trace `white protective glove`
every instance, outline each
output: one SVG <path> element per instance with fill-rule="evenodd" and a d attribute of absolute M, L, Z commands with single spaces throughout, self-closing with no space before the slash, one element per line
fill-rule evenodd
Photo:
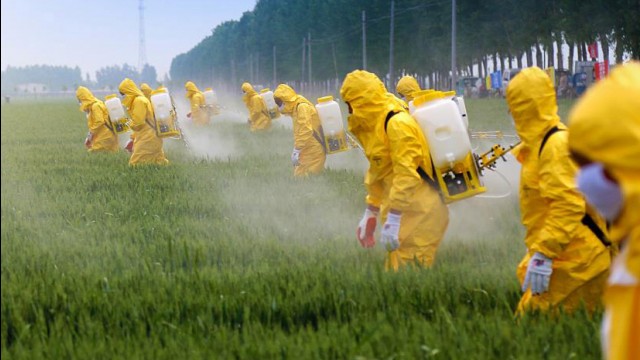
<path fill-rule="evenodd" d="M 86 136 L 84 144 L 87 149 L 90 149 L 92 146 L 93 134 L 90 132 L 88 132 L 87 137 Z"/>
<path fill-rule="evenodd" d="M 399 239 L 399 232 L 400 226 L 401 214 L 395 214 L 390 212 L 387 216 L 387 219 L 383 227 L 381 234 L 381 243 L 387 251 L 393 251 L 399 248 L 400 244 Z"/>
<path fill-rule="evenodd" d="M 301 150 L 296 148 L 294 148 L 292 153 L 291 156 L 291 160 L 294 167 L 299 165 L 299 159 Z"/>
<path fill-rule="evenodd" d="M 541 294 L 548 291 L 550 281 L 550 277 L 552 273 L 552 261 L 553 260 L 536 251 L 530 259 L 527 269 L 523 285 L 522 286 L 522 291 L 525 292 L 530 287 L 533 295 Z"/>
<path fill-rule="evenodd" d="M 377 218 L 379 210 L 370 206 L 365 209 L 364 214 L 358 226 L 356 234 L 358 239 L 360 243 L 363 247 L 368 248 L 375 246 L 375 239 L 374 234 L 376 229 L 377 223 Z"/>

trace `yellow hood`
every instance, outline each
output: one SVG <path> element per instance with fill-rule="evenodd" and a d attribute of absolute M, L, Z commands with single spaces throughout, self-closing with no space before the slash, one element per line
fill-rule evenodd
<path fill-rule="evenodd" d="M 91 107 L 97 100 L 95 97 L 88 88 L 81 86 L 79 86 L 76 92 L 77 99 L 81 102 L 80 109 L 80 111 L 88 111 Z"/>
<path fill-rule="evenodd" d="M 189 81 L 185 83 L 185 88 L 187 92 L 186 95 L 187 98 L 190 98 L 197 93 L 201 92 L 200 91 L 197 87 L 192 81 Z"/>
<path fill-rule="evenodd" d="M 560 119 L 557 113 L 557 106 L 555 90 L 548 75 L 544 71 L 537 67 L 531 67 L 523 70 L 509 82 L 506 92 L 506 99 L 512 116 L 514 120 L 516 130 L 523 143 L 527 146 L 537 149 L 548 130 L 560 124 Z"/>
<path fill-rule="evenodd" d="M 607 78 L 600 81 L 587 91 L 570 112 L 569 121 L 570 130 L 569 137 L 569 146 L 571 151 L 581 155 L 592 161 L 601 163 L 616 179 L 620 183 L 628 203 L 627 205 L 635 217 L 633 221 L 637 221 L 637 211 L 640 211 L 640 133 L 640 63 L 634 62 L 616 67 Z"/>
<path fill-rule="evenodd" d="M 126 95 L 122 102 L 125 107 L 129 110 L 134 100 L 138 96 L 144 96 L 141 90 L 139 90 L 135 83 L 131 79 L 126 78 L 120 83 L 119 88 L 120 93 Z"/>
<path fill-rule="evenodd" d="M 257 94 L 257 93 L 251 84 L 247 82 L 246 82 L 242 84 L 241 88 L 245 95 L 243 96 L 243 100 L 245 104 L 248 104 L 249 99 L 253 96 Z"/>
<path fill-rule="evenodd" d="M 571 131 L 569 135 L 569 145 L 572 151 L 584 156 L 590 160 L 602 163 L 606 168 L 627 173 L 640 173 L 640 63 L 635 62 L 616 67 L 607 78 L 597 83 L 579 100 L 570 113 L 569 122 Z"/>
<path fill-rule="evenodd" d="M 403 76 L 398 82 L 396 89 L 397 94 L 402 97 L 405 97 L 407 102 L 413 100 L 413 93 L 421 90 L 419 85 L 417 81 L 414 77 L 410 76 Z"/>
<path fill-rule="evenodd" d="M 140 85 L 140 89 L 147 98 L 149 98 L 150 97 L 153 90 L 147 83 L 143 83 Z"/>
<path fill-rule="evenodd" d="M 374 129 L 378 121 L 384 121 L 384 118 L 380 118 L 380 114 L 386 114 L 391 111 L 402 111 L 403 109 L 399 103 L 388 97 L 386 88 L 379 78 L 375 74 L 362 70 L 355 70 L 347 75 L 344 80 L 340 91 L 342 99 L 350 105 L 353 112 L 348 120 L 349 127 L 349 131 L 369 130 Z"/>
<path fill-rule="evenodd" d="M 279 99 L 283 101 L 284 107 L 282 112 L 287 114 L 291 114 L 298 103 L 304 102 L 309 104 L 313 106 L 308 100 L 303 97 L 299 95 L 288 85 L 284 84 L 280 84 L 274 91 L 274 97 Z"/>

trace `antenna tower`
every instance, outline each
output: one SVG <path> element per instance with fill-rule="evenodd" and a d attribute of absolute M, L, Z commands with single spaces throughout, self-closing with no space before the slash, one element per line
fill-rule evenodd
<path fill-rule="evenodd" d="M 142 72 L 144 65 L 147 64 L 146 49 L 145 39 L 144 20 L 144 0 L 139 0 L 139 47 L 138 68 L 138 72 Z"/>

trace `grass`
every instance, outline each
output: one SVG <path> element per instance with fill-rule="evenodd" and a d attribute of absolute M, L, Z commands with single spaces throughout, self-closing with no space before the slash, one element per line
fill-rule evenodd
<path fill-rule="evenodd" d="M 164 144 L 171 166 L 128 168 L 126 154 L 103 155 L 87 154 L 82 145 L 87 126 L 74 101 L 2 104 L 2 198 L 1 205 L 2 301 L 1 358 L 22 359 L 49 358 L 236 358 L 410 359 L 423 358 L 460 359 L 600 359 L 598 338 L 599 314 L 592 319 L 582 313 L 554 318 L 533 315 L 516 321 L 512 314 L 520 296 L 514 270 L 523 252 L 523 230 L 519 223 L 515 196 L 500 200 L 474 199 L 452 206 L 452 223 L 434 267 L 391 273 L 383 271 L 383 249 L 362 250 L 353 235 L 363 207 L 364 192 L 361 173 L 338 168 L 304 181 L 293 178 L 288 156 L 292 145 L 290 130 L 278 127 L 266 134 L 252 134 L 238 121 L 219 122 L 198 133 L 200 145 L 217 151 L 191 153 L 176 139 Z M 500 100 L 480 100 L 467 103 L 471 120 L 479 128 L 509 130 L 503 122 L 506 109 Z M 472 225 L 474 232 L 460 231 Z"/>

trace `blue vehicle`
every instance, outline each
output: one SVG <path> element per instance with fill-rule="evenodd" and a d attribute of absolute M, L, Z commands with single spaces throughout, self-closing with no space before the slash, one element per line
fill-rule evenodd
<path fill-rule="evenodd" d="M 582 94 L 586 90 L 587 84 L 587 74 L 584 72 L 578 72 L 573 75 L 573 86 L 575 90 L 577 96 L 581 96 Z"/>

